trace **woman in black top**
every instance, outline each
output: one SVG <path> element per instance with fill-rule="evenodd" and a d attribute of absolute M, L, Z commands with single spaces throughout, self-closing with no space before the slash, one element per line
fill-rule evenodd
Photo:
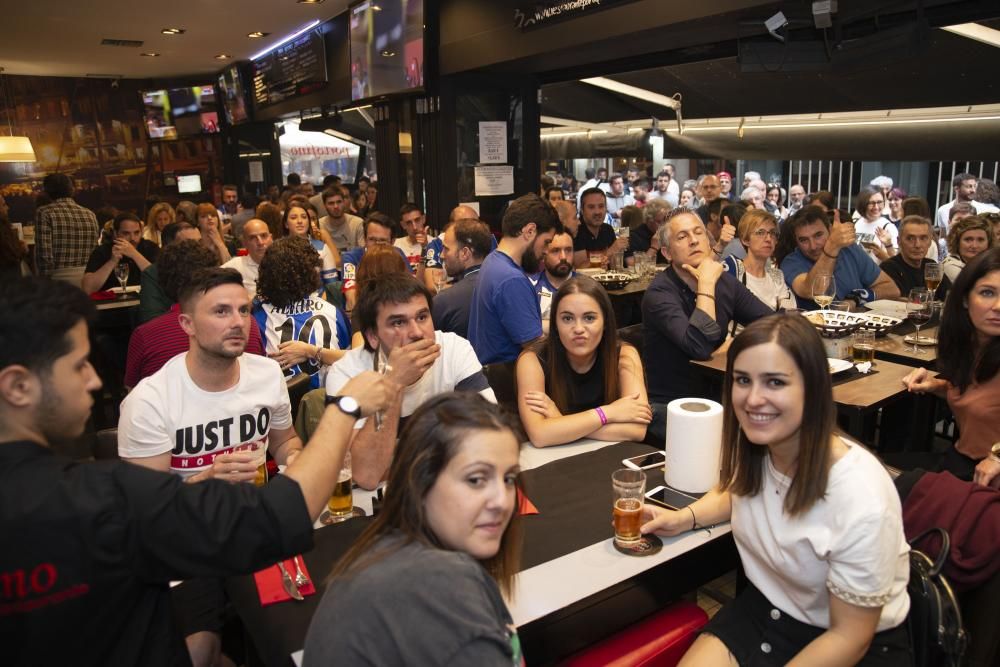
<path fill-rule="evenodd" d="M 530 440 L 537 447 L 568 443 L 586 437 L 610 441 L 631 440 L 642 441 L 651 418 L 642 365 L 635 348 L 618 340 L 615 319 L 609 297 L 603 287 L 587 276 L 577 276 L 566 282 L 558 291 L 551 306 L 549 337 L 521 354 L 516 365 L 519 413 Z"/>

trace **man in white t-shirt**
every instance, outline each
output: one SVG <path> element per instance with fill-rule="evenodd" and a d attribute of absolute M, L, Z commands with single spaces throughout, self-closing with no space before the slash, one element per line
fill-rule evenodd
<path fill-rule="evenodd" d="M 283 375 L 278 362 L 256 355 L 244 355 L 251 325 L 249 297 L 236 270 L 219 268 L 198 270 L 180 294 L 180 323 L 190 340 L 189 352 L 175 356 L 156 373 L 142 380 L 123 401 L 118 430 L 118 444 L 120 457 L 156 470 L 175 472 L 192 483 L 218 476 L 232 482 L 254 480 L 267 450 L 281 464 L 287 464 L 303 447 L 292 426 L 291 409 Z"/>
<path fill-rule="evenodd" d="M 678 203 L 679 192 L 676 194 L 672 191 L 678 187 L 668 172 L 665 170 L 660 172 L 656 179 L 654 187 L 646 196 L 646 201 L 661 198 L 670 203 L 671 207 L 676 207 Z"/>
<path fill-rule="evenodd" d="M 975 210 L 976 214 L 991 212 L 998 212 L 998 208 L 990 204 L 974 201 L 978 184 L 978 179 L 975 175 L 968 173 L 959 173 L 952 180 L 954 199 L 944 204 L 938 208 L 935 223 L 941 230 L 941 236 L 946 238 L 949 228 L 950 211 L 955 202 L 968 202 Z"/>
<path fill-rule="evenodd" d="M 267 250 L 273 242 L 273 238 L 266 223 L 259 219 L 252 219 L 243 225 L 242 232 L 242 241 L 249 254 L 234 257 L 222 265 L 223 268 L 234 268 L 242 275 L 244 285 L 251 299 L 255 299 L 259 272 L 259 266 Z"/>
<path fill-rule="evenodd" d="M 354 480 L 364 488 L 374 488 L 384 477 L 392 458 L 401 423 L 429 398 L 441 393 L 453 391 L 477 392 L 492 402 L 497 401 L 470 342 L 456 334 L 435 331 L 431 313 L 431 293 L 424 285 L 410 276 L 390 274 L 370 283 L 360 295 L 354 311 L 355 326 L 364 335 L 364 347 L 353 349 L 331 367 L 326 379 L 326 394 L 333 397 L 354 376 L 385 363 L 387 377 L 404 389 L 381 417 L 358 421 L 351 447 Z"/>
<path fill-rule="evenodd" d="M 402 250 L 406 257 L 412 271 L 416 273 L 416 268 L 422 263 L 424 250 L 427 244 L 427 233 L 424 213 L 416 204 L 408 203 L 402 206 L 400 212 L 400 224 L 407 236 L 397 238 L 394 242 L 394 246 Z"/>
<path fill-rule="evenodd" d="M 635 199 L 631 196 L 625 193 L 624 186 L 624 178 L 619 174 L 614 174 L 610 180 L 610 191 L 607 195 L 606 201 L 608 214 L 615 219 L 620 219 L 620 212 L 624 207 L 635 205 Z"/>

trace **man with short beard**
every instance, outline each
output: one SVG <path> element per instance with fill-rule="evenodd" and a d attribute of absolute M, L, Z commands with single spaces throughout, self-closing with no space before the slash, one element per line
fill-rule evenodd
<path fill-rule="evenodd" d="M 275 360 L 245 352 L 251 328 L 250 300 L 238 270 L 219 268 L 197 270 L 179 294 L 179 323 L 189 338 L 189 350 L 172 358 L 157 372 L 139 382 L 122 403 L 118 434 L 119 457 L 150 469 L 177 474 L 190 484 L 218 478 L 234 483 L 255 481 L 269 451 L 279 464 L 289 465 L 302 450 L 302 443 L 293 429 L 290 404 L 282 370 Z M 220 579 L 190 579 L 172 592 L 178 619 L 195 664 L 212 664 L 221 651 L 221 635 L 226 597 Z"/>
<path fill-rule="evenodd" d="M 483 263 L 478 284 L 474 291 L 469 324 L 469 338 L 482 364 L 514 361 L 522 349 L 544 334 L 534 288 L 525 273 L 538 273 L 540 258 L 556 233 L 564 231 L 562 225 L 552 206 L 535 194 L 521 196 L 509 205 L 502 222 L 503 237 L 496 250 L 489 255 Z"/>
<path fill-rule="evenodd" d="M 546 335 L 549 331 L 549 318 L 552 299 L 560 287 L 575 274 L 573 267 L 573 239 L 569 233 L 564 232 L 556 235 L 550 243 L 543 258 L 543 270 L 536 276 L 532 280 L 539 299 L 539 306 L 543 329 Z"/>

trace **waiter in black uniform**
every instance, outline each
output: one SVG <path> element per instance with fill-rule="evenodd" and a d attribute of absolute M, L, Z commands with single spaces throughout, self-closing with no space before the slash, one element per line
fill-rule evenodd
<path fill-rule="evenodd" d="M 356 418 L 387 407 L 398 388 L 371 372 L 355 378 L 340 392 L 344 399 L 329 405 L 312 440 L 286 471 L 263 487 L 212 480 L 186 485 L 179 477 L 122 462 L 77 463 L 54 453 L 53 449 L 82 435 L 100 381 L 89 361 L 88 326 L 95 308 L 81 290 L 65 283 L 42 279 L 20 279 L 0 286 L 0 486 L 0 662 L 5 665 L 190 665 L 187 649 L 171 618 L 167 582 L 194 576 L 225 576 L 252 572 L 312 547 L 312 526 L 332 493 Z"/>

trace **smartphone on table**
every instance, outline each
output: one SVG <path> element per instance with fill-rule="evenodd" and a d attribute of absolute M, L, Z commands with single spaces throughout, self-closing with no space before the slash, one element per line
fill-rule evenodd
<path fill-rule="evenodd" d="M 679 510 L 693 503 L 698 498 L 667 486 L 657 486 L 645 493 L 647 501 L 672 510 Z"/>
<path fill-rule="evenodd" d="M 661 450 L 647 454 L 629 458 L 623 459 L 622 464 L 626 467 L 635 470 L 645 470 L 660 467 L 665 465 L 665 452 Z"/>

